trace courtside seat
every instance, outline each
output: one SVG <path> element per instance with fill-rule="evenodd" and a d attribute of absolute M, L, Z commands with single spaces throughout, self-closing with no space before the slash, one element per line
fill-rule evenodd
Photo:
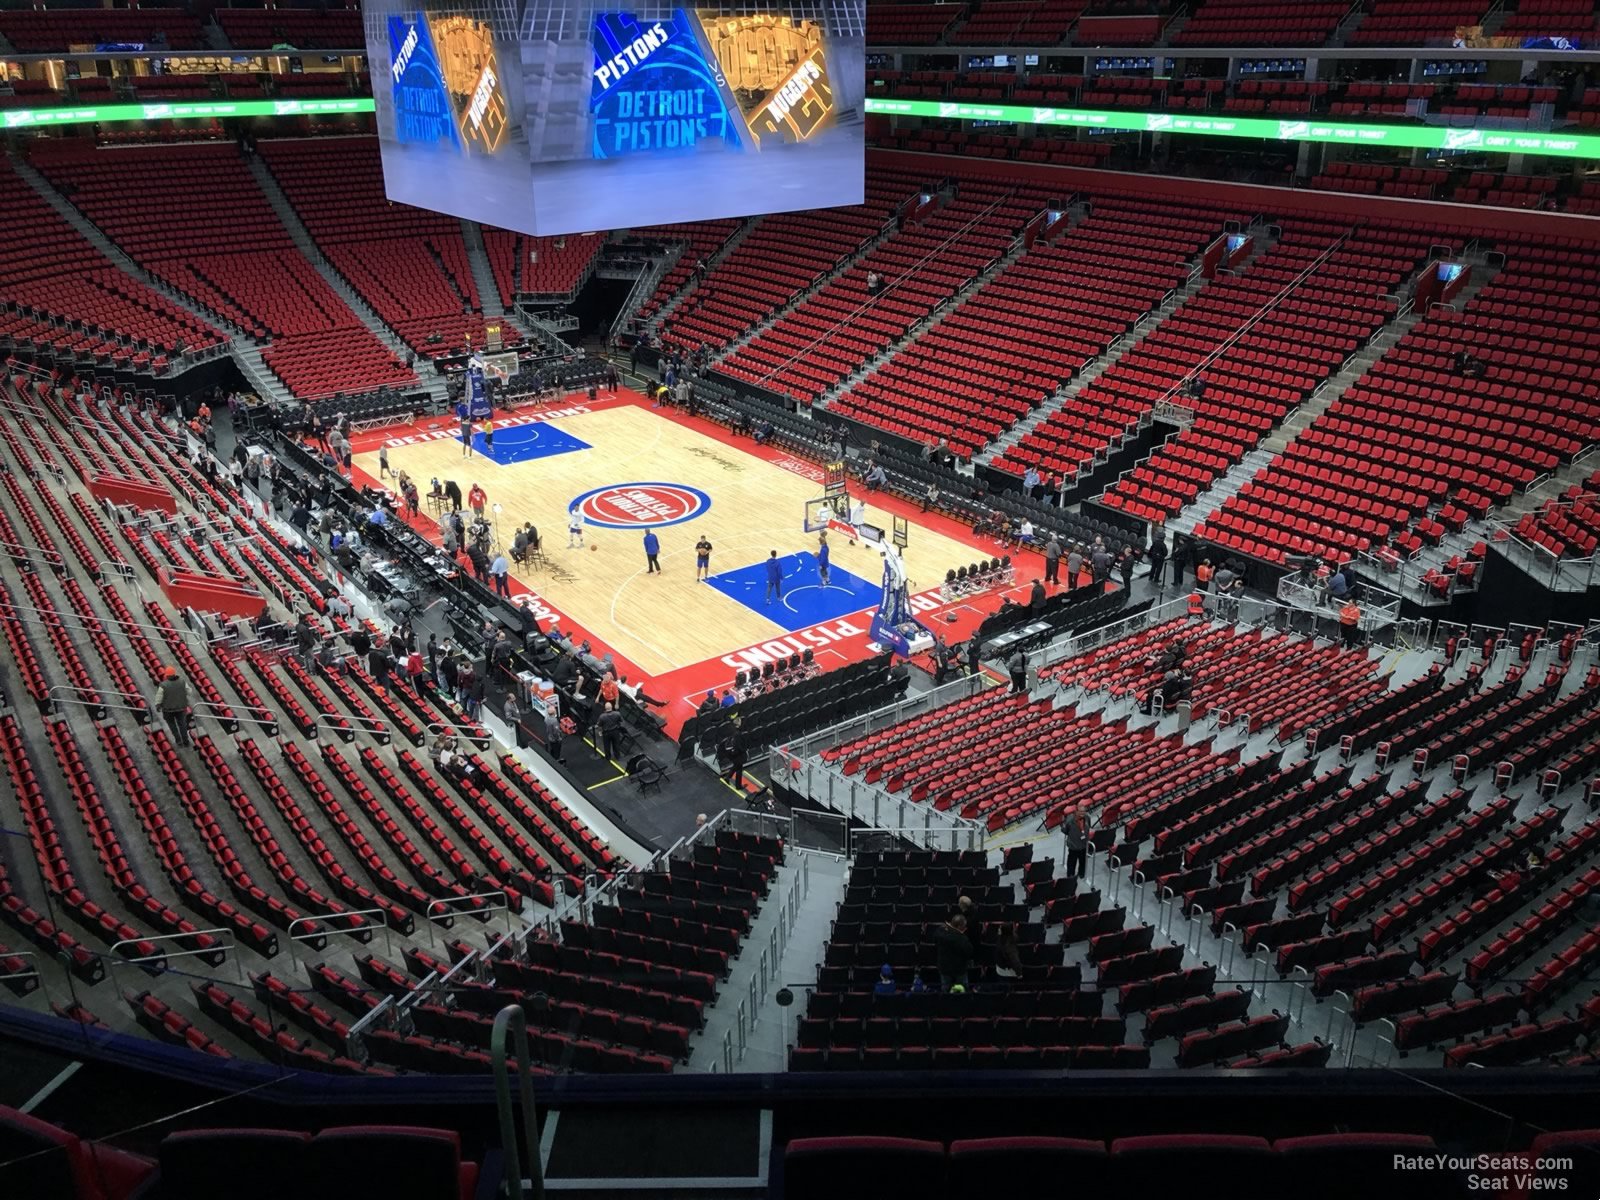
<path fill-rule="evenodd" d="M 871 1195 L 877 1200 L 928 1200 L 945 1194 L 946 1156 L 941 1142 L 894 1137 L 848 1136 L 795 1139 L 786 1147 L 783 1165 L 784 1177 L 782 1195 L 788 1200 L 833 1200 L 843 1193 Z"/>
<path fill-rule="evenodd" d="M 44 1200 L 123 1200 L 137 1192 L 153 1172 L 156 1164 L 144 1157 L 79 1139 L 75 1134 L 9 1107 L 0 1105 L 0 1182 L 8 1196 Z"/>

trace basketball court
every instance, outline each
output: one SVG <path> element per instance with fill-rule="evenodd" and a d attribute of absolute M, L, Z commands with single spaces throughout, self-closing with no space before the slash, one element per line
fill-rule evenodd
<path fill-rule="evenodd" d="M 819 535 L 804 530 L 806 502 L 824 494 L 823 468 L 673 409 L 655 409 L 639 394 L 624 389 L 589 402 L 581 393 L 495 422 L 492 448 L 480 432 L 466 455 L 455 421 L 440 417 L 355 437 L 356 472 L 377 482 L 379 448 L 386 445 L 391 469 L 407 471 L 426 498 L 432 479 L 455 481 L 465 496 L 474 483 L 484 488 L 500 544 L 508 549 L 517 527 L 532 521 L 542 539 L 542 560 L 513 566 L 513 592 L 578 640 L 589 639 L 596 655 L 611 651 L 621 671 L 656 698 L 669 701 L 669 731 L 675 731 L 708 689 L 731 683 L 737 671 L 810 649 L 825 669 L 870 655 L 867 630 L 880 598 L 883 566 L 878 548 L 831 531 L 831 572 L 824 583 L 816 556 Z M 999 592 L 945 606 L 938 593 L 947 570 L 998 554 L 997 547 L 954 522 L 889 497 L 866 495 L 866 522 L 888 530 L 897 515 L 910 521 L 904 557 L 916 611 L 954 642 L 1001 602 Z M 696 581 L 694 546 L 702 536 L 712 543 L 709 578 Z M 643 538 L 647 530 L 659 537 L 661 574 L 647 574 Z M 776 550 L 783 574 L 782 595 L 768 597 L 766 561 Z M 416 526 L 438 541 L 438 512 L 426 503 Z M 583 518 L 583 546 L 569 547 L 569 513 Z M 1018 571 L 1022 592 L 1037 570 Z"/>

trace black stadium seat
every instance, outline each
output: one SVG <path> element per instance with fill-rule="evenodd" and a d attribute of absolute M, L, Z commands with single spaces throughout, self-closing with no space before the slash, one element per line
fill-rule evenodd
<path fill-rule="evenodd" d="M 311 1134 L 286 1130 L 245 1128 L 189 1130 L 172 1134 L 163 1140 L 160 1150 L 162 1196 L 172 1200 L 209 1200 L 226 1194 L 232 1200 L 279 1200 L 286 1195 L 309 1195 L 314 1180 L 310 1164 Z"/>
<path fill-rule="evenodd" d="M 945 1194 L 946 1157 L 942 1143 L 905 1138 L 860 1136 L 798 1139 L 788 1143 L 783 1162 L 783 1194 L 787 1200 L 833 1200 L 842 1195 L 874 1196 L 875 1200 L 923 1200 Z"/>

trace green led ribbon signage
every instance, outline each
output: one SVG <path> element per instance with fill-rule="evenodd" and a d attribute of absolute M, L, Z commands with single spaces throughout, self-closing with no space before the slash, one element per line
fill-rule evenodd
<path fill-rule="evenodd" d="M 1591 159 L 1600 158 L 1600 135 L 1576 133 L 1412 125 L 1381 125 L 1329 121 L 1325 119 L 1271 119 L 1236 117 L 1221 114 L 1155 113 L 877 98 L 867 98 L 865 107 L 868 113 L 1011 122 L 1033 125 L 1262 139 L 1282 141 L 1450 150 L 1468 149 L 1511 154 L 1530 154 Z"/>
<path fill-rule="evenodd" d="M 866 98 L 867 113 L 1010 122 L 1047 126 L 1355 145 L 1372 145 L 1407 149 L 1466 150 L 1600 160 L 1600 134 L 1338 122 L 1321 119 L 1269 119 L 1218 114 L 1160 113 L 879 98 Z M 330 99 L 211 101 L 192 103 L 124 104 L 0 111 L 0 128 L 19 129 L 86 123 L 107 123 L 173 119 L 371 113 L 375 104 L 369 96 Z"/>
<path fill-rule="evenodd" d="M 0 128 L 21 129 L 84 123 L 107 123 L 173 119 L 370 113 L 374 111 L 374 102 L 369 96 L 323 99 L 214 101 L 175 103 L 124 104 L 0 111 Z"/>

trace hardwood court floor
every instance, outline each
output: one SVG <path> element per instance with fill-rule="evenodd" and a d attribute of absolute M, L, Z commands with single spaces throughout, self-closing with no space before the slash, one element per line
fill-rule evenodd
<path fill-rule="evenodd" d="M 501 509 L 498 528 L 507 547 L 515 527 L 531 520 L 544 541 L 546 565 L 516 572 L 523 585 L 650 676 L 657 676 L 806 627 L 812 602 L 837 617 L 840 603 L 855 612 L 875 607 L 883 568 L 878 550 L 831 533 L 832 563 L 870 586 L 870 597 L 811 595 L 798 608 L 764 604 L 760 565 L 774 549 L 781 557 L 816 549 L 817 535 L 803 532 L 803 502 L 823 492 L 814 468 L 791 461 L 744 440 L 712 435 L 702 423 L 652 410 L 641 398 L 624 393 L 589 405 L 579 399 L 523 425 L 496 422 L 496 462 L 477 453 L 465 458 L 454 430 L 440 426 L 418 442 L 387 435 L 390 467 L 408 471 L 426 494 L 431 478 L 456 480 L 464 496 L 476 482 Z M 589 491 L 625 484 L 653 484 L 702 491 L 710 504 L 677 523 L 659 527 L 661 575 L 647 575 L 641 528 L 586 527 L 583 549 L 567 549 L 568 506 Z M 913 522 L 906 559 L 912 590 L 936 587 L 948 569 L 980 557 L 979 548 Z M 721 584 L 725 591 L 752 597 L 749 604 L 695 578 L 694 544 L 703 533 L 713 544 L 712 575 L 752 568 Z M 376 479 L 379 438 L 357 440 L 356 468 Z M 551 440 L 539 427 L 553 425 L 563 446 L 576 439 L 584 446 L 512 461 Z M 819 589 L 803 563 L 795 566 L 789 589 Z M 892 524 L 888 511 L 867 499 L 867 520 L 888 530 Z"/>

